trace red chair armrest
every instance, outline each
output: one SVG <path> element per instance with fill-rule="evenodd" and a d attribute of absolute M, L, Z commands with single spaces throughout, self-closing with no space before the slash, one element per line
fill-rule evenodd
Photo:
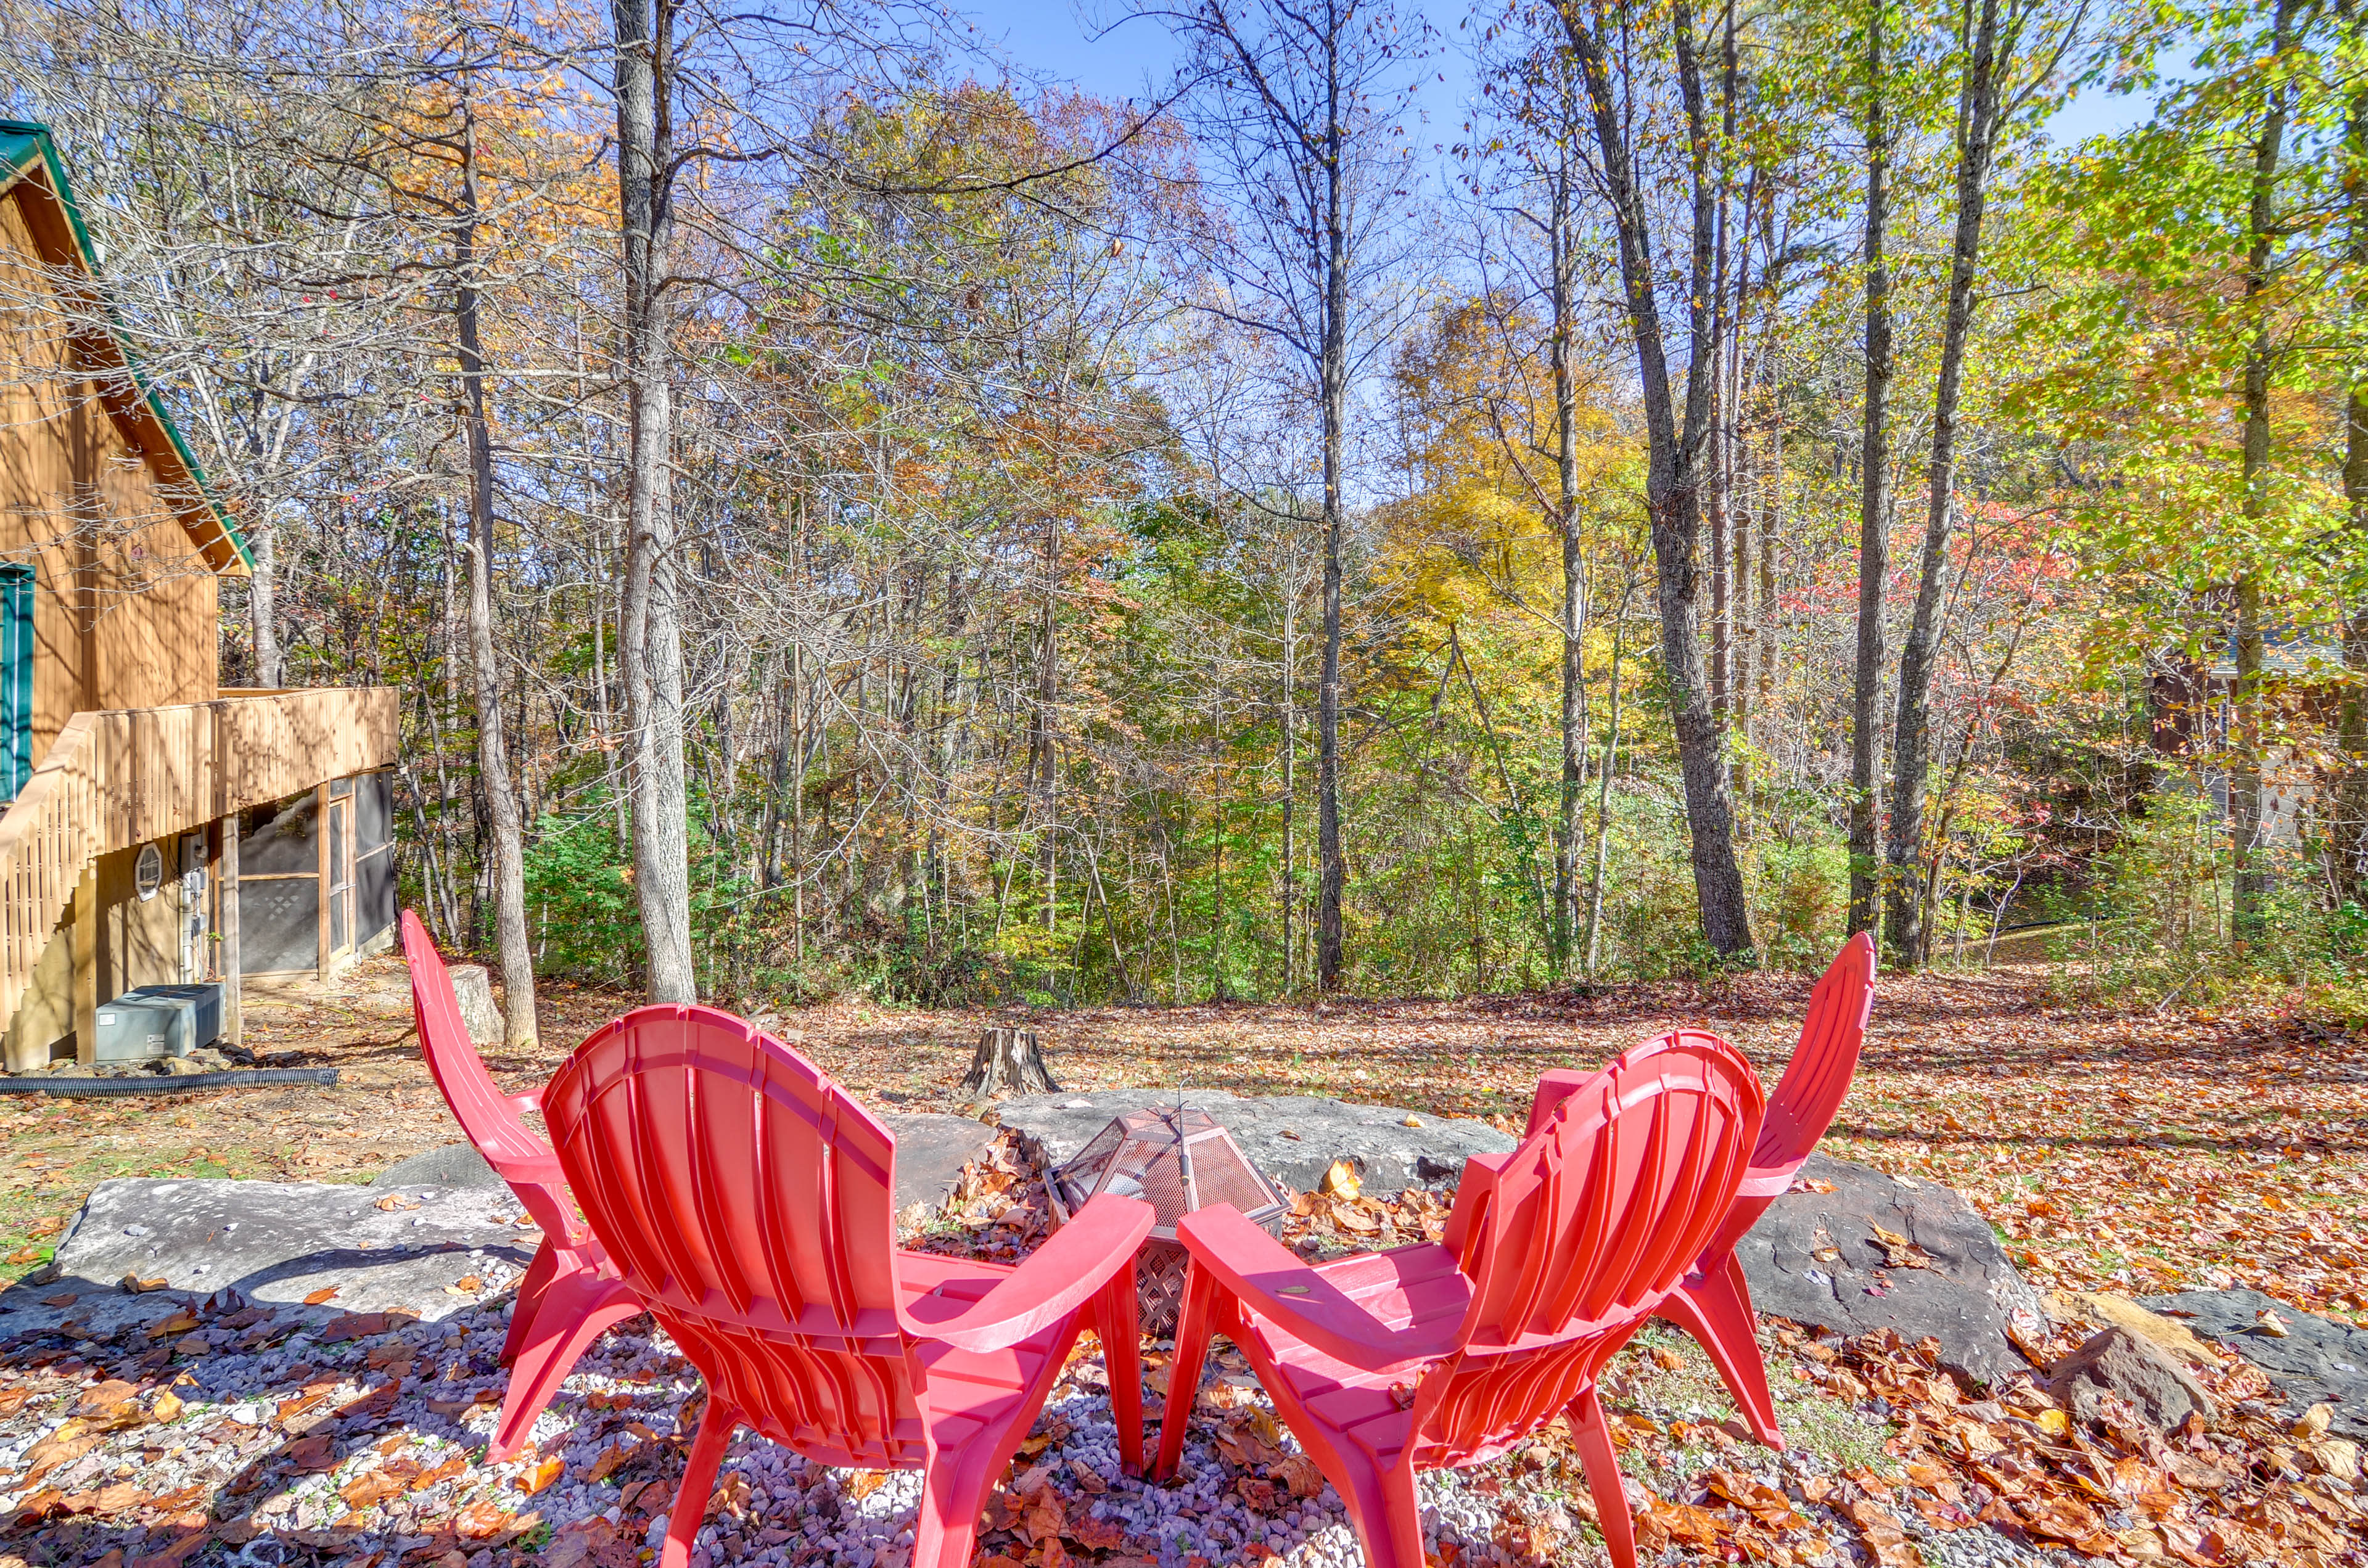
<path fill-rule="evenodd" d="M 967 1303 L 939 1296 L 920 1296 L 905 1309 L 908 1326 L 914 1334 L 970 1352 L 993 1352 L 1020 1343 L 1079 1309 L 1133 1257 L 1156 1221 L 1156 1210 L 1142 1201 L 1104 1193 L 1094 1199 L 1022 1264 L 985 1296 Z"/>
<path fill-rule="evenodd" d="M 1748 1169 L 1737 1189 L 1737 1197 L 1774 1199 L 1788 1192 L 1800 1168 L 1806 1162 L 1804 1157 L 1771 1165 L 1753 1165 Z"/>
<path fill-rule="evenodd" d="M 1385 1373 L 1436 1358 L 1456 1347 L 1461 1324 L 1452 1322 L 1426 1333 L 1399 1330 L 1373 1317 L 1366 1309 L 1229 1205 L 1216 1204 L 1187 1215 L 1178 1222 L 1178 1235 L 1197 1268 L 1204 1268 L 1242 1304 L 1326 1354 L 1369 1373 Z"/>

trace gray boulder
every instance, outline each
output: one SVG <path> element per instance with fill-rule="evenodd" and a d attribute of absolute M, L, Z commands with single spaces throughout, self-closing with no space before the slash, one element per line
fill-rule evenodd
<path fill-rule="evenodd" d="M 895 1201 L 898 1212 L 918 1206 L 933 1213 L 945 1207 L 966 1164 L 980 1157 L 995 1132 L 976 1120 L 945 1115 L 910 1114 L 882 1117 L 896 1140 Z M 506 1184 L 472 1145 L 463 1141 L 431 1149 L 391 1165 L 372 1178 L 370 1185 L 377 1188 L 438 1187 L 478 1190 L 502 1188 Z"/>
<path fill-rule="evenodd" d="M 1223 1091 L 1130 1089 L 1020 1096 L 1000 1105 L 1000 1125 L 1018 1132 L 1030 1154 L 1050 1167 L 1067 1162 L 1116 1116 L 1148 1107 L 1172 1108 L 1181 1100 L 1206 1111 L 1228 1130 L 1246 1155 L 1269 1178 L 1297 1191 L 1316 1189 L 1336 1159 L 1357 1161 L 1364 1187 L 1380 1193 L 1415 1187 L 1452 1189 L 1459 1183 L 1465 1158 L 1474 1153 L 1508 1152 L 1518 1140 L 1478 1119 L 1440 1118 L 1399 1108 L 1360 1105 L 1314 1096 L 1238 1096 Z"/>
<path fill-rule="evenodd" d="M 2186 1324 L 2198 1335 L 2227 1346 L 2262 1369 L 2283 1400 L 2298 1412 L 2323 1402 L 2332 1405 L 2332 1433 L 2353 1441 L 2368 1441 L 2368 1331 L 2294 1307 L 2252 1290 L 2189 1291 L 2145 1299 L 2142 1305 Z M 2287 1329 L 2283 1336 L 2269 1332 L 2259 1317 L 2264 1310 L 2273 1312 Z"/>
<path fill-rule="evenodd" d="M 63 1238 L 42 1284 L 23 1281 L 0 1293 L 0 1335 L 51 1329 L 72 1318 L 99 1335 L 171 1316 L 192 1301 L 232 1290 L 249 1302 L 320 1322 L 342 1313 L 404 1311 L 432 1322 L 478 1303 L 516 1280 L 528 1266 L 540 1238 L 519 1225 L 520 1207 L 507 1192 L 420 1187 L 392 1188 L 215 1179 L 131 1178 L 103 1182 L 94 1188 Z M 127 1276 L 144 1284 L 137 1293 L 121 1287 Z M 480 1288 L 463 1291 L 459 1282 L 473 1275 Z"/>
<path fill-rule="evenodd" d="M 506 1185 L 473 1145 L 464 1142 L 443 1145 L 400 1161 L 372 1176 L 370 1186 L 381 1188 L 427 1186 L 474 1189 L 498 1188 Z"/>
<path fill-rule="evenodd" d="M 899 1214 L 918 1207 L 932 1214 L 943 1209 L 957 1187 L 965 1165 L 982 1156 L 996 1136 L 994 1131 L 975 1119 L 941 1114 L 914 1113 L 880 1116 L 896 1141 L 894 1203 Z"/>
<path fill-rule="evenodd" d="M 503 1015 L 495 1004 L 488 972 L 484 965 L 467 964 L 451 966 L 449 972 L 462 1019 L 472 1042 L 480 1047 L 498 1044 L 503 1042 L 505 1027 Z"/>
<path fill-rule="evenodd" d="M 2099 1424 L 2104 1416 L 2103 1395 L 2117 1395 L 2157 1431 L 2169 1431 L 2197 1414 L 2209 1423 L 2217 1419 L 2216 1406 L 2203 1387 L 2174 1360 L 2143 1338 L 2117 1325 L 2100 1331 L 2049 1369 L 2048 1382 L 2052 1395 L 2078 1420 Z"/>
<path fill-rule="evenodd" d="M 1759 1312 L 1853 1335 L 1889 1326 L 1911 1342 L 1929 1335 L 1940 1341 L 1941 1364 L 1974 1380 L 1998 1383 L 2029 1366 L 2007 1335 L 2010 1323 L 2036 1336 L 2046 1324 L 2041 1299 L 2017 1272 L 1986 1221 L 1961 1194 L 1937 1184 L 1893 1177 L 1865 1165 L 1816 1154 L 1802 1167 L 1802 1177 L 1833 1186 L 1831 1192 L 1793 1191 L 1779 1198 L 1736 1248 Z M 1930 1266 L 1898 1267 L 1874 1232 L 1877 1225 L 1911 1242 Z"/>

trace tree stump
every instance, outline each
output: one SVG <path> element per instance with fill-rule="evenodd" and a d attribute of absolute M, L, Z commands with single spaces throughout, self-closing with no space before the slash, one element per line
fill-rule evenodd
<path fill-rule="evenodd" d="M 982 1032 L 970 1071 L 959 1089 L 965 1099 L 979 1100 L 1005 1088 L 1019 1093 L 1060 1093 L 1043 1058 L 1036 1031 L 993 1027 Z"/>
<path fill-rule="evenodd" d="M 505 1038 L 505 1017 L 495 1003 L 487 969 L 481 964 L 451 965 L 449 973 L 462 1020 L 472 1044 L 481 1047 L 501 1045 Z"/>

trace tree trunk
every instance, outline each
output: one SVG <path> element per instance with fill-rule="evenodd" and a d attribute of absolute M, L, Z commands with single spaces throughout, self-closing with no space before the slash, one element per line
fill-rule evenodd
<path fill-rule="evenodd" d="M 1049 1072 L 1036 1031 L 996 1027 L 982 1031 L 972 1064 L 957 1093 L 962 1099 L 976 1101 L 1003 1090 L 1024 1094 L 1062 1092 Z"/>
<path fill-rule="evenodd" d="M 1319 888 L 1317 985 L 1326 994 L 1338 986 L 1343 959 L 1343 902 L 1345 883 L 1339 796 L 1340 659 L 1342 641 L 1342 578 L 1345 528 L 1343 474 L 1348 371 L 1348 293 L 1349 265 L 1342 156 L 1346 136 L 1335 91 L 1326 130 L 1326 215 L 1324 267 L 1325 305 L 1320 360 L 1324 528 L 1323 650 L 1319 686 Z M 1338 67 L 1337 36 L 1326 65 L 1336 80 Z"/>
<path fill-rule="evenodd" d="M 505 993 L 504 1046 L 514 1050 L 532 1045 L 538 1034 L 534 969 L 523 886 L 521 822 L 507 752 L 499 667 L 493 635 L 491 578 L 495 524 L 495 477 L 481 337 L 476 242 L 479 213 L 476 142 L 472 106 L 463 101 L 462 113 L 461 199 L 453 241 L 457 345 L 463 386 L 470 488 L 466 619 L 475 690 L 479 771 L 490 817 L 496 934 Z"/>
<path fill-rule="evenodd" d="M 1561 635 L 1561 684 L 1558 722 L 1561 754 L 1560 790 L 1555 827 L 1554 896 L 1551 925 L 1553 954 L 1557 973 L 1567 973 L 1577 924 L 1577 861 L 1585 763 L 1585 688 L 1583 661 L 1586 606 L 1584 564 L 1580 540 L 1576 421 L 1577 398 L 1573 363 L 1575 248 L 1570 229 L 1571 173 L 1566 161 L 1556 180 L 1550 227 L 1553 322 L 1551 346 L 1556 426 L 1557 492 L 1556 521 L 1562 557 Z"/>
<path fill-rule="evenodd" d="M 1584 940 L 1583 972 L 1591 979 L 1599 963 L 1600 926 L 1608 851 L 1608 805 L 1620 737 L 1622 691 L 1620 682 L 1629 589 L 1623 585 L 1619 613 L 1612 625 L 1612 653 L 1609 681 L 1607 726 L 1604 755 L 1599 769 L 1597 807 Z"/>
<path fill-rule="evenodd" d="M 1998 37 L 1998 0 L 1981 0 L 1959 108 L 1955 231 L 1934 412 L 1928 487 L 1927 529 L 1922 545 L 1918 593 L 1900 656 L 1886 870 L 1886 945 L 1897 964 L 1914 968 L 1924 954 L 1922 846 L 1930 754 L 1930 697 L 1937 659 L 1941 604 L 1953 523 L 1953 483 L 1964 360 L 1975 301 L 1974 291 L 1987 180 L 1999 127 L 2001 81 L 2010 66 L 2013 40 Z"/>
<path fill-rule="evenodd" d="M 631 759 L 634 886 L 647 949 L 647 994 L 652 1004 L 686 1004 L 697 1001 L 689 916 L 682 656 L 670 483 L 671 437 L 669 304 L 665 292 L 670 251 L 673 145 L 670 97 L 672 0 L 613 0 L 624 313 L 621 345 L 629 417 L 627 538 L 618 653 L 625 696 Z"/>
<path fill-rule="evenodd" d="M 1294 994 L 1297 989 L 1299 926 L 1297 905 L 1295 742 L 1296 693 L 1297 526 L 1297 506 L 1292 507 L 1294 536 L 1286 558 L 1283 604 L 1281 742 L 1283 788 L 1281 808 L 1282 872 L 1281 929 L 1285 996 Z"/>
<path fill-rule="evenodd" d="M 2332 883 L 2338 903 L 2368 904 L 2368 593 L 2352 591 L 2344 621 L 2344 661 L 2351 678 L 2341 688 L 2339 715 L 2340 743 L 2344 760 L 2332 832 Z M 2355 312 L 2368 317 L 2368 87 L 2363 87 L 2351 99 L 2341 148 L 2340 188 Z M 2346 402 L 2346 430 L 2342 480 L 2354 550 L 2368 537 L 2368 365 L 2353 365 Z"/>
<path fill-rule="evenodd" d="M 1561 13 L 1586 82 L 1616 239 L 1626 309 L 1636 345 L 1650 454 L 1647 485 L 1666 683 L 1680 758 L 1702 932 L 1713 950 L 1727 960 L 1747 957 L 1753 948 L 1740 867 L 1736 857 L 1723 733 L 1709 708 L 1698 623 L 1702 470 L 1711 409 L 1709 384 L 1715 369 L 1702 353 L 1689 357 L 1682 429 L 1672 403 L 1645 197 L 1635 178 L 1626 116 L 1611 84 L 1611 55 L 1600 40 L 1567 4 Z M 1708 166 L 1709 141 L 1690 7 L 1679 6 L 1672 20 L 1691 165 L 1691 341 L 1708 343 L 1713 207 Z"/>
<path fill-rule="evenodd" d="M 247 530 L 252 554 L 249 580 L 250 629 L 256 665 L 256 685 L 266 690 L 284 686 L 283 657 L 276 625 L 276 522 L 267 515 Z"/>
<path fill-rule="evenodd" d="M 1879 708 L 1885 654 L 1884 598 L 1888 574 L 1888 527 L 1892 505 L 1887 417 L 1894 368 L 1887 263 L 1884 252 L 1889 195 L 1887 183 L 1891 132 L 1885 111 L 1883 9 L 1869 8 L 1866 123 L 1868 155 L 1865 225 L 1865 375 L 1861 436 L 1861 528 L 1850 824 L 1850 893 L 1847 925 L 1851 933 L 1872 930 L 1877 920 Z"/>
<path fill-rule="evenodd" d="M 2241 440 L 2242 514 L 2247 522 L 2247 546 L 2258 550 L 2267 512 L 2270 445 L 2270 386 L 2273 352 L 2264 297 L 2272 286 L 2277 233 L 2276 183 L 2287 114 L 2286 88 L 2275 84 L 2269 90 L 2259 138 L 2255 143 L 2248 217 L 2248 247 L 2244 292 L 2252 328 L 2243 369 L 2244 421 Z M 2237 582 L 2233 754 L 2228 790 L 2234 875 L 2231 929 L 2240 940 L 2259 935 L 2271 880 L 2262 843 L 2261 674 L 2265 646 L 2259 574 L 2247 570 Z M 2278 0 L 2272 21 L 2272 56 L 2283 56 L 2291 46 L 2294 0 Z"/>

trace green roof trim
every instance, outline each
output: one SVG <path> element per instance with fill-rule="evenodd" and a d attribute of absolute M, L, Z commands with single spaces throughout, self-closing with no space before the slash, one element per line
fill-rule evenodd
<path fill-rule="evenodd" d="M 47 176 L 49 186 L 66 219 L 85 271 L 97 285 L 101 280 L 94 246 L 49 126 L 36 122 L 0 119 L 0 187 L 6 187 L 38 165 Z M 238 527 L 220 501 L 179 429 L 124 341 L 120 326 L 112 334 L 131 381 L 184 465 L 215 522 L 243 564 L 252 568 L 253 555 Z M 111 324 L 120 324 L 111 302 L 105 303 Z"/>

